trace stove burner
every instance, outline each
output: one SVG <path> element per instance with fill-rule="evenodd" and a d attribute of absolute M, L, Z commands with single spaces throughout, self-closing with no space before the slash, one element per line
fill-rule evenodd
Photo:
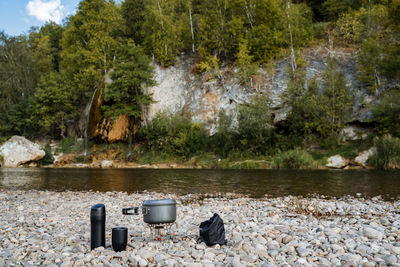
<path fill-rule="evenodd" d="M 161 241 L 161 240 L 169 237 L 171 240 L 174 235 L 175 235 L 171 230 L 172 226 L 176 223 L 162 223 L 158 224 L 148 224 L 149 227 L 151 232 L 151 239 L 159 241 Z"/>

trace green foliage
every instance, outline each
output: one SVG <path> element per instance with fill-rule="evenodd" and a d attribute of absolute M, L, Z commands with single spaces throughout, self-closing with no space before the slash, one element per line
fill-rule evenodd
<path fill-rule="evenodd" d="M 42 159 L 38 161 L 38 165 L 40 166 L 49 165 L 53 163 L 54 162 L 54 158 L 52 154 L 50 145 L 48 144 L 46 144 L 45 148 L 44 146 L 45 155 Z"/>
<path fill-rule="evenodd" d="M 374 143 L 376 150 L 374 154 L 369 158 L 368 163 L 379 168 L 386 169 L 400 169 L 400 139 L 387 134 L 380 137 L 375 137 Z"/>
<path fill-rule="evenodd" d="M 294 47 L 300 47 L 310 42 L 312 38 L 312 12 L 305 4 L 288 4 L 292 1 L 286 1 L 284 5 L 281 1 L 273 0 L 216 0 L 204 0 L 198 6 L 198 27 L 197 42 L 200 50 L 205 51 L 200 55 L 203 59 L 208 55 L 213 55 L 224 60 L 231 60 L 243 53 L 253 57 L 254 61 L 262 63 L 268 62 L 271 58 L 277 54 L 282 47 L 288 47 L 293 40 Z M 292 39 L 289 36 L 289 23 L 292 35 Z M 245 48 L 242 44 L 247 44 Z"/>
<path fill-rule="evenodd" d="M 56 151 L 58 152 L 65 153 L 76 153 L 80 151 L 84 148 L 84 145 L 82 141 L 78 141 L 76 137 L 63 137 L 60 142 L 59 146 Z"/>
<path fill-rule="evenodd" d="M 271 165 L 272 168 L 281 169 L 304 169 L 309 168 L 313 165 L 314 161 L 311 155 L 305 151 L 304 150 L 294 149 L 296 150 L 291 150 L 283 152 L 278 154 L 273 157 L 273 161 Z"/>
<path fill-rule="evenodd" d="M 372 111 L 376 122 L 375 129 L 377 133 L 381 135 L 386 134 L 390 134 L 394 136 L 400 137 L 400 88 L 398 87 L 387 91 L 383 93 L 377 103 L 372 106 Z"/>
<path fill-rule="evenodd" d="M 274 145 L 274 128 L 272 122 L 271 101 L 267 95 L 259 95 L 252 98 L 250 104 L 244 104 L 239 107 L 238 122 L 238 126 L 237 130 L 241 148 L 252 152 L 256 154 L 266 154 Z"/>
<path fill-rule="evenodd" d="M 229 168 L 234 169 L 256 169 L 260 168 L 260 164 L 258 162 L 251 160 L 245 160 L 247 161 L 239 162 L 235 162 L 231 164 L 230 164 Z"/>
<path fill-rule="evenodd" d="M 158 114 L 145 126 L 140 129 L 140 137 L 145 143 L 148 150 L 163 151 L 170 155 L 174 155 L 188 159 L 189 158 L 199 152 L 207 149 L 207 142 L 208 136 L 204 128 L 201 124 L 192 122 L 189 116 L 171 115 L 165 114 Z"/>
<path fill-rule="evenodd" d="M 126 45 L 121 45 L 118 51 L 114 69 L 111 74 L 112 83 L 105 88 L 103 96 L 105 102 L 102 106 L 102 109 L 106 118 L 113 119 L 126 114 L 133 120 L 137 120 L 141 118 L 142 110 L 142 106 L 152 103 L 152 99 L 150 95 L 147 95 L 143 93 L 144 86 L 150 86 L 156 84 L 153 80 L 154 71 L 152 66 L 150 66 L 150 59 L 144 54 L 143 49 L 133 43 L 133 41 L 129 41 Z"/>
<path fill-rule="evenodd" d="M 388 80 L 393 81 L 398 81 L 398 80 L 400 76 L 400 42 L 393 42 L 395 43 L 390 43 L 384 46 L 383 48 L 382 59 L 380 63 L 381 65 L 382 73 Z"/>
<path fill-rule="evenodd" d="M 326 115 L 328 119 L 325 123 L 330 123 L 331 133 L 337 134 L 344 128 L 346 121 L 351 113 L 353 102 L 352 97 L 348 88 L 346 84 L 346 79 L 343 72 L 339 70 L 336 64 L 333 60 L 330 60 L 323 74 L 323 82 L 322 86 L 328 99 L 327 106 Z"/>
<path fill-rule="evenodd" d="M 204 74 L 207 75 L 206 80 L 213 80 L 217 77 L 220 77 L 219 61 L 217 57 L 214 55 L 212 56 L 205 56 L 203 59 L 197 66 L 200 70 L 200 72 L 206 73 Z"/>
<path fill-rule="evenodd" d="M 137 44 L 142 44 L 145 38 L 143 30 L 143 25 L 146 13 L 145 10 L 145 4 L 143 0 L 126 0 L 122 2 L 121 11 L 123 17 L 126 25 L 127 32 L 127 36 L 131 37 L 135 42 Z"/>
<path fill-rule="evenodd" d="M 353 9 L 358 9 L 361 5 L 361 1 L 347 0 L 326 0 L 322 5 L 324 15 L 328 18 L 328 19 L 333 20 L 337 19 L 339 16 L 352 10 Z"/>
<path fill-rule="evenodd" d="M 41 126 L 45 129 L 47 133 L 52 133 L 54 137 L 59 135 L 64 136 L 67 126 L 73 123 L 77 116 L 79 115 L 77 107 L 78 99 L 77 97 L 76 86 L 71 80 L 72 80 L 66 72 L 50 72 L 49 74 L 42 78 L 35 93 L 34 104 L 34 111 L 30 118 L 30 122 Z"/>
<path fill-rule="evenodd" d="M 33 95 L 38 79 L 39 73 L 35 61 L 29 48 L 29 43 L 26 37 L 22 36 L 12 37 L 7 36 L 4 32 L 0 32 L 0 120 L 0 135 L 10 135 L 17 134 L 21 135 L 28 134 L 30 129 L 26 122 L 29 116 L 29 111 L 28 111 L 30 100 Z"/>
<path fill-rule="evenodd" d="M 287 26 L 284 32 L 284 39 L 287 46 L 291 46 L 289 40 L 293 40 L 293 46 L 296 48 L 300 48 L 310 43 L 313 37 L 312 12 L 308 6 L 304 4 L 291 4 L 287 6 L 285 11 L 286 15 L 286 20 Z M 289 36 L 291 30 L 292 37 Z"/>
<path fill-rule="evenodd" d="M 116 50 L 120 42 L 120 36 L 122 35 L 124 22 L 119 9 L 112 0 L 82 0 L 79 4 L 76 14 L 70 17 L 66 25 L 61 42 L 63 50 L 61 54 L 62 58 L 62 65 L 68 72 L 73 73 L 75 82 L 80 90 L 80 98 L 85 104 L 89 97 L 88 93 L 98 86 L 102 80 L 104 75 L 112 66 Z"/>
<path fill-rule="evenodd" d="M 32 28 L 29 34 L 29 41 L 31 50 L 36 64 L 41 74 L 46 74 L 52 71 L 59 71 L 61 46 L 60 42 L 62 37 L 63 27 L 53 22 L 47 23 L 39 29 L 37 28 Z"/>
<path fill-rule="evenodd" d="M 171 0 L 147 0 L 145 3 L 145 11 L 146 15 L 143 24 L 143 35 L 145 35 L 144 46 L 147 52 L 153 54 L 162 65 L 167 66 L 174 64 L 176 60 L 179 50 L 183 48 L 184 46 L 182 35 L 182 31 L 186 31 L 188 33 L 190 30 L 189 23 L 184 29 L 181 20 L 181 16 L 189 16 L 188 11 L 182 4 L 187 2 Z"/>
<path fill-rule="evenodd" d="M 324 141 L 323 145 L 330 147 L 335 145 L 338 141 L 338 135 L 345 125 L 346 121 L 351 113 L 352 101 L 348 88 L 346 86 L 346 80 L 342 71 L 338 70 L 335 62 L 330 60 L 322 76 L 322 82 L 320 85 L 315 79 L 309 80 L 306 88 L 304 75 L 302 73 L 305 71 L 300 68 L 294 73 L 289 81 L 287 94 L 284 98 L 285 102 L 293 108 L 288 117 L 290 132 L 294 135 L 301 135 L 305 137 L 312 135 Z"/>
<path fill-rule="evenodd" d="M 363 31 L 364 26 L 360 17 L 360 12 L 353 12 L 349 13 L 345 13 L 340 15 L 336 23 L 336 30 L 338 34 L 338 36 L 348 43 L 353 44 L 359 41 L 361 37 L 361 35 Z"/>
<path fill-rule="evenodd" d="M 211 139 L 211 145 L 216 153 L 222 157 L 227 157 L 230 152 L 237 146 L 237 133 L 231 129 L 232 123 L 232 118 L 225 113 L 224 111 L 220 111 L 219 116 L 219 126 L 218 131 Z"/>
<path fill-rule="evenodd" d="M 246 85 L 250 84 L 253 77 L 253 76 L 257 74 L 258 67 L 257 64 L 253 63 L 253 56 L 250 56 L 249 53 L 247 41 L 244 41 L 239 44 L 239 51 L 236 57 L 237 57 L 236 63 L 239 69 L 238 72 L 238 77 L 242 84 Z"/>

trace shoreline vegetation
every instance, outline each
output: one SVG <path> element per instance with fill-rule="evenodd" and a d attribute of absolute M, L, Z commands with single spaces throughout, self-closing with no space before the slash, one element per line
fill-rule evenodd
<path fill-rule="evenodd" d="M 90 142 L 86 152 L 83 140 L 68 138 L 64 139 L 59 142 L 49 140 L 45 148 L 46 156 L 36 164 L 25 164 L 25 166 L 51 168 L 152 168 L 156 169 L 179 168 L 202 169 L 352 169 L 399 169 L 399 139 L 387 136 L 383 138 L 377 138 L 369 143 L 365 141 L 355 142 L 342 145 L 330 150 L 315 149 L 307 151 L 302 149 L 296 149 L 285 151 L 279 151 L 272 155 L 261 156 L 239 153 L 233 153 L 222 159 L 213 153 L 201 151 L 193 154 L 189 157 L 185 157 L 167 153 L 164 151 L 144 149 L 139 143 L 130 148 L 129 144 L 121 142 L 111 144 Z M 340 156 L 344 161 L 341 165 L 334 167 L 327 167 L 328 160 L 334 156 Z M 371 153 L 361 162 L 357 159 L 371 147 Z"/>
<path fill-rule="evenodd" d="M 286 263 L 291 266 L 395 266 L 400 260 L 400 227 L 399 200 L 387 202 L 378 197 L 369 199 L 350 197 L 327 199 L 321 196 L 308 198 L 288 196 L 282 197 L 253 199 L 240 195 L 228 195 L 224 197 L 200 197 L 196 194 L 181 196 L 149 192 L 129 194 L 121 192 L 82 192 L 18 191 L 0 190 L 0 232 L 2 236 L 0 243 L 0 266 L 20 265 L 63 266 L 204 266 L 212 267 L 227 266 L 272 266 Z M 120 211 L 127 206 L 140 206 L 145 199 L 174 198 L 177 202 L 177 219 L 172 227 L 173 237 L 164 235 L 161 229 L 161 242 L 151 237 L 149 228 L 143 221 L 142 216 L 123 216 Z M 214 213 L 218 213 L 224 221 L 227 244 L 222 246 L 216 245 L 209 247 L 197 241 L 200 223 L 210 218 Z M 106 207 L 106 247 L 90 251 L 90 224 L 89 211 L 91 206 L 98 203 L 104 203 Z M 111 229 L 117 226 L 128 227 L 129 239 L 126 251 L 114 252 L 111 246 Z"/>

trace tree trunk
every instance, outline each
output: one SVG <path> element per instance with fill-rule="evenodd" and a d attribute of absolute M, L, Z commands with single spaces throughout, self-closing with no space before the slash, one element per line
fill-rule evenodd
<path fill-rule="evenodd" d="M 192 51 L 194 55 L 195 52 L 195 48 L 194 37 L 194 33 L 193 24 L 191 11 L 190 4 L 189 2 L 189 9 L 190 25 L 191 29 L 192 41 Z"/>
<path fill-rule="evenodd" d="M 289 13 L 290 7 L 290 0 L 287 3 L 287 12 L 288 26 L 290 38 L 291 54 L 291 62 L 292 72 L 294 73 L 297 68 L 296 60 L 295 56 L 294 49 L 293 39 L 291 26 Z"/>

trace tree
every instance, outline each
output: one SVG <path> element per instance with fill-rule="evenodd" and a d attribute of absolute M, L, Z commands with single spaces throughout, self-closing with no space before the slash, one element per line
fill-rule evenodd
<path fill-rule="evenodd" d="M 36 27 L 31 28 L 29 35 L 29 44 L 34 58 L 38 67 L 42 73 L 48 73 L 51 71 L 59 71 L 61 47 L 60 41 L 61 41 L 63 31 L 63 27 L 53 22 L 49 22 L 44 25 L 39 29 Z"/>
<path fill-rule="evenodd" d="M 379 134 L 390 134 L 397 137 L 400 137 L 400 89 L 399 87 L 393 88 L 387 91 L 383 94 L 379 96 L 379 100 L 372 105 L 372 110 L 374 117 L 374 121 L 376 121 L 375 127 L 375 131 Z"/>
<path fill-rule="evenodd" d="M 44 128 L 44 130 L 54 136 L 58 136 L 59 135 L 64 138 L 67 126 L 73 123 L 75 118 L 80 114 L 77 108 L 78 96 L 76 92 L 76 86 L 69 75 L 64 72 L 55 72 L 53 71 L 43 77 L 39 83 L 35 96 L 33 113 L 30 119 L 31 123 L 36 123 Z"/>
<path fill-rule="evenodd" d="M 165 66 L 173 65 L 179 52 L 184 46 L 181 34 L 182 25 L 179 19 L 183 11 L 179 5 L 180 1 L 170 0 L 148 0 L 145 7 L 146 13 L 145 20 L 143 26 L 143 34 L 145 35 L 144 46 L 147 52 L 155 57 L 158 62 Z M 190 28 L 187 26 L 186 32 L 190 33 Z M 185 11 L 185 17 L 187 14 Z"/>
<path fill-rule="evenodd" d="M 220 58 L 226 58 L 232 55 L 233 48 L 236 42 L 232 42 L 232 39 L 237 37 L 237 32 L 233 31 L 229 34 L 227 29 L 229 20 L 229 12 L 228 7 L 229 0 L 203 0 L 198 6 L 199 17 L 198 24 L 199 33 L 197 39 L 199 46 L 200 57 L 204 60 L 206 57 L 211 55 Z M 241 22 L 239 18 L 235 24 L 239 26 Z"/>
<path fill-rule="evenodd" d="M 265 154 L 273 145 L 273 129 L 274 129 L 272 121 L 271 102 L 267 95 L 260 95 L 252 98 L 250 103 L 241 105 L 239 108 L 238 121 L 238 132 L 239 138 L 242 148 L 246 149 L 257 154 Z"/>
<path fill-rule="evenodd" d="M 8 37 L 4 32 L 0 32 L 0 120 L 0 135 L 5 135 L 18 134 L 22 135 L 27 133 L 28 127 L 26 121 L 29 116 L 28 108 L 30 99 L 34 93 L 39 74 L 34 58 L 29 50 L 28 41 L 25 36 Z"/>
<path fill-rule="evenodd" d="M 346 85 L 346 79 L 343 72 L 339 70 L 334 60 L 330 59 L 325 70 L 323 74 L 323 82 L 322 86 L 325 91 L 325 95 L 328 97 L 327 116 L 328 121 L 326 122 L 331 126 L 331 135 L 337 135 L 344 127 L 347 120 L 348 120 L 352 110 L 352 104 L 353 104 L 349 89 Z"/>
<path fill-rule="evenodd" d="M 79 5 L 76 14 L 69 18 L 61 41 L 63 49 L 62 54 L 62 64 L 65 69 L 73 74 L 74 79 L 80 90 L 80 99 L 85 103 L 89 97 L 89 93 L 100 84 L 104 76 L 113 65 L 113 62 L 123 29 L 124 22 L 119 9 L 112 0 L 83 0 Z"/>
<path fill-rule="evenodd" d="M 248 85 L 251 84 L 252 78 L 253 76 L 257 74 L 258 66 L 253 61 L 253 56 L 250 56 L 249 53 L 247 46 L 247 41 L 244 41 L 239 44 L 239 51 L 237 55 L 236 65 L 237 65 L 239 69 L 238 73 L 238 77 L 242 84 Z"/>
<path fill-rule="evenodd" d="M 336 144 L 338 135 L 343 128 L 351 113 L 352 103 L 352 99 L 349 91 L 346 85 L 346 80 L 342 71 L 338 70 L 337 66 L 333 59 L 330 59 L 325 70 L 322 75 L 322 82 L 319 84 L 315 78 L 308 81 L 304 78 L 304 66 L 301 64 L 289 81 L 288 88 L 288 92 L 284 100 L 286 104 L 291 106 L 292 110 L 288 116 L 288 123 L 291 134 L 295 136 L 301 135 L 305 138 L 310 138 L 313 136 L 322 141 L 324 145 L 331 146 Z"/>
<path fill-rule="evenodd" d="M 106 118 L 112 119 L 125 114 L 129 116 L 131 122 L 136 122 L 141 118 L 142 110 L 142 106 L 152 103 L 151 95 L 144 94 L 143 87 L 154 85 L 153 76 L 154 72 L 149 59 L 144 53 L 143 49 L 140 47 L 135 45 L 133 41 L 128 41 L 128 43 L 119 47 L 117 57 L 114 69 L 111 74 L 112 83 L 105 88 L 103 96 L 105 102 L 102 107 Z"/>
<path fill-rule="evenodd" d="M 122 15 L 125 21 L 126 28 L 128 37 L 133 38 L 136 44 L 140 45 L 143 44 L 144 38 L 143 26 L 146 15 L 145 8 L 145 2 L 142 0 L 125 0 L 122 4 L 121 9 Z"/>

